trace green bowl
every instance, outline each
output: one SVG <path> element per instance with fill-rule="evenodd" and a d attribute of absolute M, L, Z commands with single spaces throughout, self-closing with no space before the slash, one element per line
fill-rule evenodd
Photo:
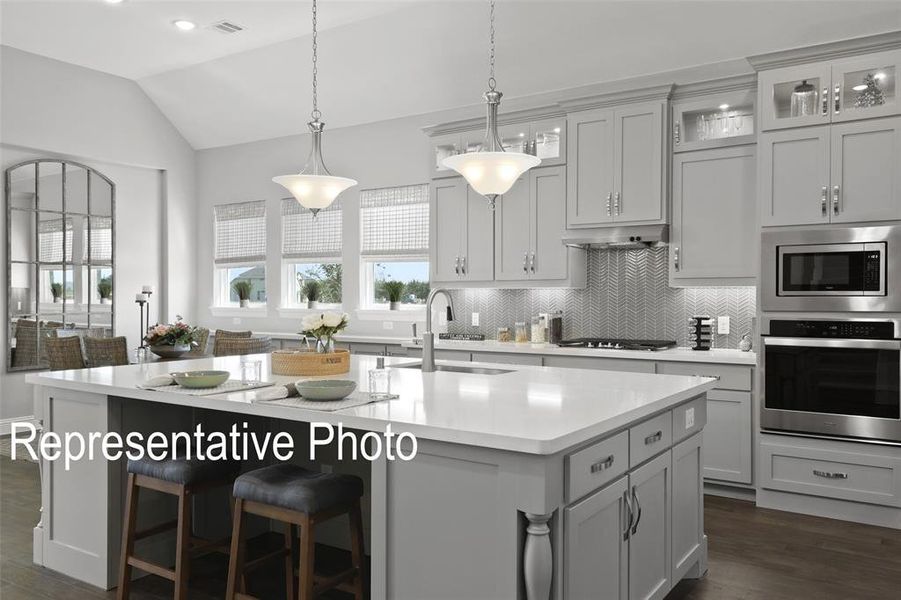
<path fill-rule="evenodd" d="M 176 383 L 182 387 L 195 389 L 204 388 L 214 388 L 226 382 L 230 376 L 230 372 L 226 371 L 211 370 L 209 371 L 194 371 L 170 373 Z"/>
<path fill-rule="evenodd" d="M 356 382 L 347 380 L 307 380 L 303 381 L 299 381 L 294 384 L 297 391 L 304 399 L 315 401 L 333 401 L 340 400 L 350 395 L 356 388 Z"/>

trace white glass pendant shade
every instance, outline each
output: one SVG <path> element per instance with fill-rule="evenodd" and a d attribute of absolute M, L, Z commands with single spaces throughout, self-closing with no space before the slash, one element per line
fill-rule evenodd
<path fill-rule="evenodd" d="M 505 194 L 522 174 L 528 170 L 540 164 L 540 159 L 529 154 L 498 151 L 491 152 L 475 151 L 448 157 L 443 160 L 443 165 L 461 174 L 476 192 L 485 196 L 495 196 Z"/>
<path fill-rule="evenodd" d="M 541 160 L 530 154 L 505 151 L 497 133 L 497 115 L 502 93 L 492 88 L 483 95 L 487 105 L 487 126 L 485 142 L 479 150 L 447 157 L 441 162 L 444 166 L 461 174 L 475 191 L 488 199 L 490 209 L 494 208 L 497 197 L 506 193 L 523 173 L 540 164 Z"/>
<path fill-rule="evenodd" d="M 329 206 L 345 190 L 357 184 L 356 180 L 344 177 L 332 176 L 324 165 L 321 154 L 321 135 L 325 125 L 321 121 L 315 120 L 308 124 L 312 135 L 312 146 L 310 156 L 306 165 L 300 173 L 273 177 L 272 181 L 286 188 L 301 205 L 315 213 Z"/>

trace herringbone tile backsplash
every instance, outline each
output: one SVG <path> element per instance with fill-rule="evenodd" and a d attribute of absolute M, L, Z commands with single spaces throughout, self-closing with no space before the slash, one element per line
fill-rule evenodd
<path fill-rule="evenodd" d="M 591 250 L 588 259 L 588 286 L 584 289 L 540 289 L 518 290 L 480 289 L 459 290 L 453 293 L 458 315 L 458 320 L 449 324 L 450 332 L 481 332 L 494 339 L 498 326 L 513 326 L 516 321 L 528 321 L 540 312 L 562 310 L 564 315 L 564 337 L 591 336 L 675 340 L 681 346 L 688 346 L 688 318 L 695 315 L 731 316 L 731 334 L 715 336 L 714 346 L 724 348 L 736 348 L 743 333 L 750 331 L 756 310 L 756 287 L 708 288 L 669 288 L 668 283 L 668 268 L 666 248 L 635 250 Z M 479 312 L 481 327 L 469 327 L 471 312 Z"/>

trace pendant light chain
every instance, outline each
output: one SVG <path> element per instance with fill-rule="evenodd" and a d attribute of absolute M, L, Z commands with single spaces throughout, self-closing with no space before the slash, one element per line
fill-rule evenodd
<path fill-rule="evenodd" d="M 494 91 L 496 87 L 495 72 L 495 0 L 489 0 L 489 19 L 490 41 L 489 64 L 489 76 L 488 83 L 490 91 Z"/>
<path fill-rule="evenodd" d="M 317 1 L 313 0 L 312 5 L 312 104 L 313 108 L 311 112 L 311 116 L 314 121 L 319 121 L 321 114 L 318 108 L 318 91 L 317 86 L 318 64 L 318 48 L 317 15 Z"/>

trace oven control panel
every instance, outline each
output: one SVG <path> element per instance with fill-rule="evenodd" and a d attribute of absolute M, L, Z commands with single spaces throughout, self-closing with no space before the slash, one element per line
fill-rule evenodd
<path fill-rule="evenodd" d="M 771 320 L 769 335 L 787 337 L 836 338 L 874 339 L 892 339 L 894 335 L 894 326 L 892 322 L 884 321 L 866 321 L 786 320 Z"/>

